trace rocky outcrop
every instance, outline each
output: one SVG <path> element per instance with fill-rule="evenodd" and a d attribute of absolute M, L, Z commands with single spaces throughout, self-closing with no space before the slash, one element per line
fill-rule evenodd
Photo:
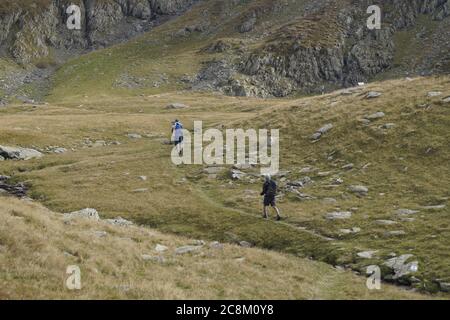
<path fill-rule="evenodd" d="M 368 16 L 365 10 L 374 3 L 362 1 L 355 6 L 340 1 L 338 6 L 317 2 L 318 9 L 310 11 L 302 18 L 286 24 L 266 37 L 261 45 L 244 54 L 236 54 L 234 61 L 214 61 L 202 69 L 194 87 L 212 87 L 230 95 L 240 96 L 281 97 L 286 96 L 297 90 L 310 93 L 320 93 L 339 87 L 353 86 L 361 82 L 366 82 L 380 73 L 393 68 L 396 49 L 395 36 L 400 29 L 414 26 L 420 14 L 425 14 L 436 20 L 442 20 L 449 16 L 450 0 L 388 0 L 382 2 L 383 12 L 383 27 L 379 30 L 368 30 L 366 21 Z M 257 27 L 257 14 L 248 14 L 241 24 L 237 26 L 237 32 L 250 33 Z M 442 59 L 442 55 L 435 60 Z"/>
<path fill-rule="evenodd" d="M 52 49 L 66 50 L 96 48 L 107 46 L 127 39 L 150 29 L 161 15 L 175 15 L 181 13 L 197 0 L 53 0 L 44 1 L 33 5 L 24 5 L 28 2 L 6 0 L 5 9 L 0 10 L 0 51 L 10 55 L 17 61 L 23 64 L 38 63 L 56 58 L 51 55 Z M 65 12 L 71 4 L 79 5 L 81 12 L 81 30 L 70 30 L 65 26 L 69 15 Z"/>

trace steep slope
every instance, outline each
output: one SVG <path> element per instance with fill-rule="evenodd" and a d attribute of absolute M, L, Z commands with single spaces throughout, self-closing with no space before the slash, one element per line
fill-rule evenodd
<path fill-rule="evenodd" d="M 215 0 L 201 2 L 183 15 L 126 44 L 73 61 L 59 71 L 55 79 L 56 92 L 69 88 L 80 88 L 80 92 L 89 91 L 89 68 L 96 68 L 103 92 L 109 94 L 134 94 L 143 91 L 149 93 L 180 89 L 211 90 L 235 96 L 284 96 L 301 92 L 322 92 L 371 80 L 419 74 L 449 73 L 449 31 L 448 3 L 444 1 L 384 1 L 380 3 L 384 16 L 381 30 L 368 30 L 366 23 L 368 2 L 338 1 L 225 1 Z"/>

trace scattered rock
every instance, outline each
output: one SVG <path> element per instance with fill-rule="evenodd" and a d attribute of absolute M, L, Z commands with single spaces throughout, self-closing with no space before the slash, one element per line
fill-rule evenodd
<path fill-rule="evenodd" d="M 321 138 L 324 134 L 330 131 L 333 127 L 333 125 L 329 123 L 325 125 L 316 131 L 311 137 L 312 140 L 317 140 Z"/>
<path fill-rule="evenodd" d="M 368 192 L 369 191 L 367 187 L 360 185 L 351 185 L 349 188 L 350 191 L 357 194 L 362 195 L 366 195 Z"/>
<path fill-rule="evenodd" d="M 399 209 L 395 211 L 395 214 L 400 215 L 412 215 L 417 213 L 420 211 L 408 209 Z"/>
<path fill-rule="evenodd" d="M 252 244 L 246 241 L 240 241 L 239 244 L 241 247 L 249 248 L 252 247 Z"/>
<path fill-rule="evenodd" d="M 438 91 L 431 91 L 427 93 L 428 97 L 434 97 L 442 95 L 442 92 Z"/>
<path fill-rule="evenodd" d="M 81 218 L 85 218 L 95 220 L 97 221 L 100 220 L 99 214 L 98 214 L 97 210 L 96 210 L 92 208 L 86 208 L 79 211 L 75 211 L 70 213 L 65 213 L 64 216 L 65 219 Z"/>
<path fill-rule="evenodd" d="M 357 256 L 361 258 L 370 259 L 372 258 L 374 254 L 378 252 L 379 251 L 365 251 L 357 253 Z"/>
<path fill-rule="evenodd" d="M 175 250 L 175 254 L 181 255 L 179 254 L 184 254 L 201 250 L 202 246 L 184 246 L 180 247 Z"/>
<path fill-rule="evenodd" d="M 402 230 L 396 230 L 392 231 L 388 231 L 384 233 L 384 235 L 389 237 L 390 236 L 397 236 L 406 235 L 406 232 Z"/>
<path fill-rule="evenodd" d="M 345 165 L 341 168 L 344 170 L 350 170 L 354 168 L 354 164 L 352 163 L 350 163 Z"/>
<path fill-rule="evenodd" d="M 133 190 L 134 193 L 143 193 L 148 192 L 148 188 L 141 188 Z"/>
<path fill-rule="evenodd" d="M 406 275 L 407 275 L 418 270 L 418 262 L 416 261 L 410 263 L 406 263 L 406 261 L 410 259 L 413 255 L 411 254 L 406 254 L 398 257 L 395 257 L 388 260 L 384 263 L 384 265 L 392 269 L 394 273 L 393 277 L 392 277 L 394 280 Z"/>
<path fill-rule="evenodd" d="M 53 153 L 60 154 L 62 154 L 67 152 L 67 149 L 62 147 L 58 147 L 54 149 L 53 148 Z"/>
<path fill-rule="evenodd" d="M 435 205 L 431 206 L 425 206 L 421 207 L 425 210 L 430 211 L 438 211 L 446 208 L 446 205 Z"/>
<path fill-rule="evenodd" d="M 0 144 L 0 157 L 1 155 L 4 159 L 19 160 L 28 160 L 37 158 L 41 158 L 43 155 L 42 153 L 36 150 L 27 148 L 1 146 Z"/>
<path fill-rule="evenodd" d="M 106 237 L 108 233 L 105 231 L 95 231 L 94 234 L 96 237 L 101 238 Z"/>
<path fill-rule="evenodd" d="M 231 172 L 231 178 L 234 180 L 240 180 L 246 176 L 247 175 L 243 172 L 238 170 L 232 169 Z"/>
<path fill-rule="evenodd" d="M 140 139 L 143 137 L 139 134 L 135 133 L 129 133 L 131 134 L 127 134 L 127 137 L 131 139 Z"/>
<path fill-rule="evenodd" d="M 133 225 L 133 222 L 127 220 L 121 217 L 116 217 L 118 218 L 110 219 L 106 219 L 105 221 L 110 224 L 124 227 Z"/>
<path fill-rule="evenodd" d="M 139 176 L 139 179 L 143 181 L 147 181 L 147 176 Z"/>
<path fill-rule="evenodd" d="M 368 99 L 372 99 L 380 97 L 382 94 L 382 93 L 375 91 L 371 91 L 367 93 L 366 98 Z"/>
<path fill-rule="evenodd" d="M 168 247 L 160 244 L 157 244 L 155 248 L 156 251 L 160 253 L 161 253 L 168 250 Z"/>
<path fill-rule="evenodd" d="M 184 109 L 190 107 L 186 105 L 181 103 L 172 103 L 168 105 L 167 104 L 166 109 Z"/>
<path fill-rule="evenodd" d="M 375 222 L 380 225 L 394 225 L 398 223 L 398 222 L 390 220 L 376 220 Z"/>
<path fill-rule="evenodd" d="M 334 211 L 336 212 L 331 212 L 326 214 L 325 217 L 326 219 L 331 220 L 338 220 L 347 219 L 351 218 L 352 214 L 350 211 Z"/>
<path fill-rule="evenodd" d="M 382 112 L 377 112 L 375 113 L 367 116 L 364 118 L 371 121 L 375 120 L 385 117 L 385 114 Z"/>
<path fill-rule="evenodd" d="M 354 227 L 350 229 L 339 229 L 339 232 L 343 234 L 353 234 L 358 233 L 362 230 L 361 229 L 357 227 Z"/>
<path fill-rule="evenodd" d="M 450 96 L 445 98 L 442 100 L 444 103 L 450 103 Z"/>
<path fill-rule="evenodd" d="M 298 187 L 304 187 L 312 183 L 313 182 L 311 178 L 307 176 L 304 177 L 300 179 L 295 181 L 291 181 L 287 182 L 288 187 L 289 186 Z"/>
<path fill-rule="evenodd" d="M 223 249 L 224 245 L 217 241 L 214 241 L 209 244 L 210 248 L 217 249 Z"/>
<path fill-rule="evenodd" d="M 144 254 L 141 256 L 144 261 L 151 261 L 157 263 L 165 263 L 165 258 L 162 256 L 156 256 L 145 254 Z"/>
<path fill-rule="evenodd" d="M 381 126 L 382 129 L 387 129 L 385 130 L 391 129 L 395 127 L 395 124 L 393 123 L 387 123 Z"/>

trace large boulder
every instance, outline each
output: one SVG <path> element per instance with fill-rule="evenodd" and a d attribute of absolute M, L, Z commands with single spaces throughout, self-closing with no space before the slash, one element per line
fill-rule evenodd
<path fill-rule="evenodd" d="M 4 159 L 21 160 L 28 160 L 38 158 L 42 158 L 43 154 L 37 150 L 19 147 L 14 147 L 0 146 L 0 156 L 4 158 Z"/>

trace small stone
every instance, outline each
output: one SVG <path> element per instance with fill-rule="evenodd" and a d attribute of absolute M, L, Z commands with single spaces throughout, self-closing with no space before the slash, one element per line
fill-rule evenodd
<path fill-rule="evenodd" d="M 180 247 L 175 250 L 175 254 L 180 255 L 180 254 L 184 254 L 201 250 L 202 246 L 183 246 L 181 247 Z"/>
<path fill-rule="evenodd" d="M 133 190 L 134 193 L 143 193 L 148 192 L 148 188 L 141 188 Z"/>
<path fill-rule="evenodd" d="M 162 252 L 167 251 L 168 249 L 168 247 L 160 244 L 157 244 L 155 248 L 156 251 L 161 253 Z"/>
<path fill-rule="evenodd" d="M 406 232 L 402 230 L 396 230 L 392 231 L 389 231 L 385 232 L 384 236 L 397 236 L 406 235 Z"/>
<path fill-rule="evenodd" d="M 450 96 L 445 98 L 442 100 L 444 103 L 450 103 Z"/>
<path fill-rule="evenodd" d="M 217 241 L 214 241 L 209 244 L 210 248 L 217 249 L 223 249 L 224 245 Z"/>
<path fill-rule="evenodd" d="M 395 211 L 395 214 L 400 215 L 412 215 L 417 213 L 420 211 L 408 209 L 399 209 Z"/>
<path fill-rule="evenodd" d="M 394 225 L 398 223 L 398 222 L 390 220 L 376 220 L 375 222 L 380 225 Z"/>
<path fill-rule="evenodd" d="M 105 220 L 106 222 L 110 224 L 119 226 L 124 227 L 133 225 L 133 222 L 127 220 L 122 218 L 123 217 L 116 217 L 118 218 L 110 219 Z"/>
<path fill-rule="evenodd" d="M 57 154 L 62 154 L 68 151 L 67 150 L 67 149 L 60 147 L 57 148 L 52 151 Z"/>
<path fill-rule="evenodd" d="M 442 95 L 442 92 L 438 91 L 431 91 L 427 93 L 428 97 L 434 97 Z"/>
<path fill-rule="evenodd" d="M 331 220 L 338 220 L 347 219 L 351 218 L 352 214 L 350 211 L 337 211 L 335 212 L 331 212 L 326 214 L 325 217 L 326 219 Z"/>
<path fill-rule="evenodd" d="M 395 124 L 393 123 L 387 123 L 383 125 L 380 127 L 383 129 L 391 129 L 395 127 Z"/>
<path fill-rule="evenodd" d="M 421 207 L 425 210 L 430 211 L 439 211 L 446 208 L 446 205 L 436 205 L 432 206 L 425 206 Z"/>
<path fill-rule="evenodd" d="M 143 181 L 147 181 L 147 176 L 139 176 L 139 179 Z"/>
<path fill-rule="evenodd" d="M 353 185 L 349 187 L 349 189 L 351 192 L 363 195 L 367 194 L 369 190 L 368 189 L 367 187 L 360 185 Z"/>
<path fill-rule="evenodd" d="M 184 109 L 190 107 L 186 105 L 181 103 L 172 103 L 168 105 L 167 104 L 166 109 Z"/>
<path fill-rule="evenodd" d="M 382 112 L 376 112 L 376 113 L 366 116 L 365 119 L 370 120 L 375 120 L 385 117 L 385 114 Z"/>
<path fill-rule="evenodd" d="M 350 170 L 354 168 L 354 164 L 352 163 L 350 163 L 345 165 L 341 168 L 344 170 Z"/>
<path fill-rule="evenodd" d="M 382 94 L 382 93 L 375 91 L 371 91 L 367 93 L 366 98 L 368 99 L 372 99 L 380 97 Z"/>
<path fill-rule="evenodd" d="M 246 241 L 240 241 L 239 244 L 241 247 L 249 248 L 252 247 L 252 244 Z"/>
<path fill-rule="evenodd" d="M 357 256 L 363 258 L 367 259 L 371 259 L 375 253 L 379 252 L 377 251 L 365 251 L 357 253 Z"/>
<path fill-rule="evenodd" d="M 143 137 L 139 134 L 135 133 L 131 133 L 127 135 L 128 138 L 133 139 L 140 139 Z"/>

